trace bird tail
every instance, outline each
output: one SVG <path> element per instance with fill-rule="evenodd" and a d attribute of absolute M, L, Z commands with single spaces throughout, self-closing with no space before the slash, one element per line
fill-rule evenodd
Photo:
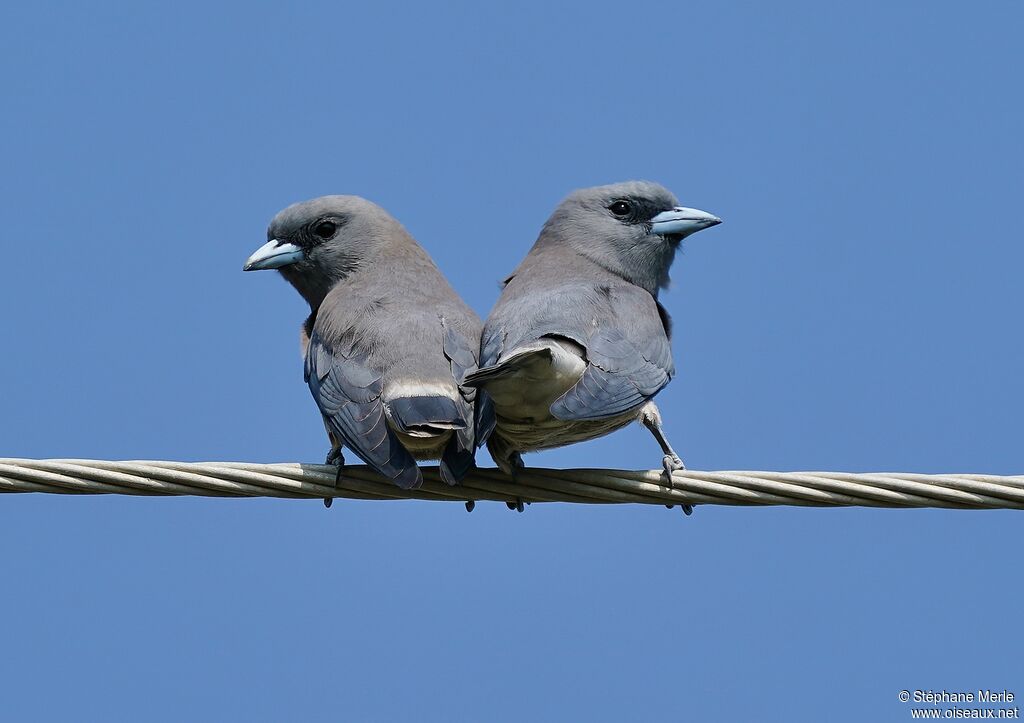
<path fill-rule="evenodd" d="M 513 375 L 525 366 L 535 363 L 546 357 L 546 361 L 550 361 L 552 357 L 552 349 L 548 345 L 536 347 L 529 347 L 517 350 L 497 364 L 482 368 L 468 374 L 462 384 L 471 387 L 479 387 L 492 381 Z"/>
<path fill-rule="evenodd" d="M 388 404 L 388 417 L 396 430 L 417 437 L 435 437 L 454 431 L 442 454 L 439 470 L 443 480 L 450 485 L 458 483 L 475 465 L 474 431 L 471 407 L 445 396 L 394 397 Z"/>
<path fill-rule="evenodd" d="M 426 437 L 437 436 L 453 430 L 465 429 L 468 424 L 458 403 L 449 397 L 441 396 L 395 397 L 387 402 L 388 416 L 396 429 L 407 434 Z"/>

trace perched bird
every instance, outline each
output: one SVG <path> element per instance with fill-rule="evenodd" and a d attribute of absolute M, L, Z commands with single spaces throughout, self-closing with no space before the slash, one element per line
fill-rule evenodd
<path fill-rule="evenodd" d="M 347 447 L 379 473 L 404 489 L 418 487 L 423 480 L 416 459 L 440 459 L 440 473 L 447 483 L 456 484 L 474 464 L 477 428 L 487 430 L 492 413 L 485 403 L 474 418 L 475 389 L 459 387 L 465 374 L 476 370 L 481 326 L 479 318 L 456 294 L 428 255 L 399 222 L 378 206 L 357 196 L 326 196 L 287 207 L 275 216 L 268 229 L 268 241 L 247 259 L 244 270 L 277 269 L 309 303 L 312 312 L 302 325 L 301 341 L 305 362 L 305 379 L 323 417 L 332 446 L 326 463 L 343 465 L 342 445 Z"/>
<path fill-rule="evenodd" d="M 637 419 L 649 429 L 661 446 L 666 474 L 685 467 L 665 436 L 659 411 L 652 399 L 675 374 L 670 345 L 670 317 L 658 300 L 658 291 L 667 285 L 669 268 L 683 237 L 720 223 L 720 219 L 706 212 L 682 207 L 669 191 L 656 183 L 636 181 L 584 189 L 572 193 L 555 209 L 526 258 L 505 281 L 502 294 L 484 325 L 479 369 L 468 374 L 464 384 L 483 390 L 494 403 L 497 424 L 486 443 L 497 464 L 509 474 L 523 467 L 521 452 L 556 447 L 605 435 Z"/>

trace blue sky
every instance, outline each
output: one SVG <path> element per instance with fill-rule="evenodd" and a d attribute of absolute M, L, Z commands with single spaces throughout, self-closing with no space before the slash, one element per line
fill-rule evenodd
<path fill-rule="evenodd" d="M 671 439 L 691 468 L 1022 473 L 1023 347 L 1021 300 L 1024 103 L 1020 91 L 1019 2 L 962 3 L 598 3 L 412 6 L 393 4 L 9 4 L 0 12 L 2 203 L 4 234 L 0 456 L 319 462 L 327 450 L 321 423 L 302 381 L 297 329 L 306 312 L 299 297 L 276 275 L 240 272 L 281 206 L 325 193 L 357 193 L 382 204 L 407 225 L 475 310 L 484 315 L 557 201 L 573 188 L 634 178 L 657 180 L 726 223 L 689 240 L 662 300 L 674 318 L 678 378 L 658 397 Z M 485 503 L 468 516 L 461 505 L 313 501 L 95 498 L 19 495 L 0 498 L 0 717 L 22 720 L 909 720 L 900 689 L 1022 689 L 1018 512 L 698 508 L 692 518 L 660 507 L 532 506 L 522 515 Z M 651 468 L 661 460 L 655 442 L 638 426 L 599 441 L 527 457 L 533 465 Z"/>

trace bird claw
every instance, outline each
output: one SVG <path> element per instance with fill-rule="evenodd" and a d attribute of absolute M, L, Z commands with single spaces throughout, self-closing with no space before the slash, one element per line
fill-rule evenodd
<path fill-rule="evenodd" d="M 677 455 L 671 454 L 666 454 L 663 458 L 662 462 L 664 471 L 670 480 L 674 471 L 681 471 L 686 469 L 686 468 L 683 462 Z"/>
<path fill-rule="evenodd" d="M 335 479 L 335 488 L 339 487 L 342 477 L 345 461 L 340 447 L 338 448 L 332 448 L 326 457 L 325 464 L 330 465 L 336 465 L 337 469 Z M 323 499 L 324 506 L 329 509 L 332 505 L 333 501 L 333 497 L 327 497 Z"/>
<path fill-rule="evenodd" d="M 672 487 L 672 473 L 675 471 L 682 471 L 686 469 L 684 463 L 677 455 L 671 454 L 666 454 L 663 458 L 663 467 L 669 487 Z M 693 506 L 688 503 L 681 503 L 680 506 L 683 512 L 687 516 L 692 515 L 693 511 Z M 671 510 L 674 506 L 670 504 L 665 506 Z"/>
<path fill-rule="evenodd" d="M 515 510 L 521 514 L 525 509 L 523 500 L 517 497 L 514 502 L 510 501 L 506 501 L 506 505 L 509 510 Z"/>
<path fill-rule="evenodd" d="M 517 478 L 519 472 L 526 468 L 521 455 L 519 452 L 513 452 L 507 459 L 507 472 L 513 479 Z"/>
<path fill-rule="evenodd" d="M 475 504 L 476 504 L 474 500 L 469 500 L 465 502 L 465 508 L 468 513 L 472 513 L 475 508 Z"/>

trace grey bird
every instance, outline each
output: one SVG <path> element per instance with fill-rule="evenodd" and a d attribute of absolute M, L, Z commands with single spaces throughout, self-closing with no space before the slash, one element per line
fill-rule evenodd
<path fill-rule="evenodd" d="M 305 379 L 324 420 L 331 446 L 326 463 L 339 465 L 339 480 L 343 470 L 342 446 L 348 447 L 373 469 L 406 490 L 421 485 L 422 475 L 415 460 L 440 459 L 440 474 L 448 484 L 456 484 L 474 465 L 477 428 L 488 430 L 494 415 L 488 404 L 475 405 L 476 391 L 459 385 L 466 374 L 477 369 L 481 320 L 457 295 L 426 252 L 396 219 L 378 206 L 358 196 L 327 196 L 290 206 L 276 215 L 269 226 L 266 243 L 246 260 L 244 270 L 277 269 L 307 301 L 312 311 L 300 329 Z"/>
<path fill-rule="evenodd" d="M 484 325 L 479 369 L 467 375 L 466 385 L 480 389 L 493 402 L 497 426 L 480 430 L 497 465 L 510 474 L 523 467 L 521 453 L 565 445 L 602 436 L 637 419 L 652 432 L 663 452 L 663 466 L 667 474 L 685 467 L 665 436 L 659 411 L 652 399 L 675 374 L 670 344 L 670 318 L 657 295 L 669 282 L 669 268 L 684 237 L 722 222 L 707 212 L 681 206 L 673 194 L 656 183 L 635 181 L 574 191 L 557 207 L 524 260 L 505 281 L 502 294 Z"/>

